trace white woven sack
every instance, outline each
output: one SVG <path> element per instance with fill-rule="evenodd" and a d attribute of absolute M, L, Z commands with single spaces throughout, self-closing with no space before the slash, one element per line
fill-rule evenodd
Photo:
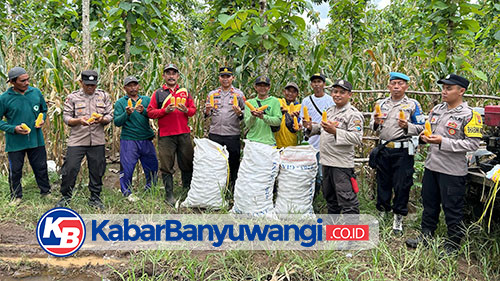
<path fill-rule="evenodd" d="M 234 205 L 231 212 L 241 214 L 246 214 L 254 216 L 270 216 L 274 213 L 273 208 L 273 190 L 274 184 L 279 168 L 279 151 L 274 147 L 270 145 L 244 140 L 245 144 L 242 161 L 239 170 L 237 179 L 235 184 L 234 195 Z"/>
<path fill-rule="evenodd" d="M 281 152 L 280 167 L 278 178 L 278 189 L 275 207 L 276 214 L 313 214 L 313 203 L 315 187 L 315 179 L 318 167 L 316 157 L 317 150 L 310 145 L 305 146 L 295 146 L 287 147 Z"/>
<path fill-rule="evenodd" d="M 202 139 L 194 139 L 195 145 L 194 150 L 193 171 L 193 175 L 189 191 L 186 200 L 180 205 L 183 207 L 195 207 L 221 209 L 226 203 L 223 199 L 223 193 L 225 193 L 228 174 L 228 159 L 229 155 L 225 146 L 219 144 L 208 139 L 204 138 Z"/>

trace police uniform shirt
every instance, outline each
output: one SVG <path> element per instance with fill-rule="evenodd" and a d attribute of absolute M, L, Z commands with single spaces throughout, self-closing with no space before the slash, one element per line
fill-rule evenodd
<path fill-rule="evenodd" d="M 405 95 L 400 101 L 393 101 L 390 97 L 377 101 L 380 106 L 382 123 L 377 126 L 374 121 L 375 112 L 373 112 L 370 123 L 370 127 L 380 133 L 379 137 L 382 140 L 388 141 L 405 135 L 415 135 L 414 125 L 421 125 L 425 122 L 419 102 L 414 99 L 409 98 Z M 409 126 L 407 130 L 402 128 L 398 125 L 399 115 L 401 109 L 404 113 Z"/>
<path fill-rule="evenodd" d="M 482 121 L 480 114 L 476 112 L 464 102 L 457 107 L 452 109 L 448 109 L 448 103 L 443 103 L 434 107 L 429 116 L 429 121 L 432 128 L 432 134 L 442 136 L 442 144 L 430 144 L 429 151 L 425 164 L 426 168 L 433 171 L 456 176 L 463 176 L 467 174 L 467 164 L 466 153 L 470 151 L 474 151 L 478 149 L 482 135 L 481 133 Z M 418 130 L 423 130 L 423 127 Z"/>
<path fill-rule="evenodd" d="M 320 162 L 322 165 L 342 168 L 354 168 L 354 146 L 362 144 L 364 118 L 361 112 L 360 112 L 348 102 L 346 105 L 340 108 L 334 105 L 327 110 L 327 119 L 336 123 L 336 135 L 328 133 L 322 129 L 321 124 L 315 123 L 312 125 L 312 129 L 309 135 L 321 134 L 320 139 Z"/>
<path fill-rule="evenodd" d="M 84 93 L 82 89 L 81 89 L 69 94 L 64 104 L 63 119 L 67 125 L 71 118 L 78 118 L 85 117 L 90 118 L 92 113 L 102 114 L 104 119 L 111 123 L 113 118 L 112 105 L 109 95 L 104 91 L 100 89 L 95 90 L 94 94 L 90 95 Z M 104 145 L 105 141 L 104 124 L 95 124 L 88 126 L 78 125 L 72 126 L 67 145 L 70 146 L 89 146 Z"/>

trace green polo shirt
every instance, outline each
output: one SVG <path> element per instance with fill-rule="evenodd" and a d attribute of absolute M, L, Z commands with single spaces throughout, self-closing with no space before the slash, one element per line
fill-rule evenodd
<path fill-rule="evenodd" d="M 39 89 L 29 86 L 26 92 L 23 94 L 16 92 L 11 87 L 0 96 L 0 130 L 5 131 L 5 152 L 13 152 L 46 145 L 45 144 L 42 129 L 40 128 L 35 128 L 35 122 L 39 113 L 43 113 L 45 121 L 47 110 L 47 106 L 44 97 Z M 25 123 L 31 130 L 30 134 L 26 135 L 16 134 L 14 128 L 22 123 Z"/>
<path fill-rule="evenodd" d="M 122 127 L 121 136 L 119 137 L 123 140 L 146 140 L 154 138 L 155 134 L 150 125 L 149 120 L 147 113 L 147 108 L 150 102 L 150 97 L 144 96 L 139 95 L 139 99 L 142 99 L 142 104 L 144 107 L 142 114 L 135 111 L 132 114 L 128 115 L 126 111 L 126 108 L 128 104 L 129 97 L 125 96 L 117 100 L 114 106 L 114 124 L 117 126 Z M 132 100 L 133 107 L 137 103 Z"/>
<path fill-rule="evenodd" d="M 257 142 L 272 145 L 276 145 L 274 134 L 271 130 L 271 126 L 279 126 L 281 122 L 282 115 L 279 100 L 274 97 L 270 96 L 263 100 L 259 100 L 262 106 L 266 105 L 270 106 L 264 111 L 265 113 L 262 119 L 255 117 L 251 114 L 250 110 L 247 105 L 245 108 L 244 118 L 246 127 L 248 128 L 247 139 Z M 259 98 L 255 98 L 248 101 L 256 108 L 260 107 L 258 106 L 257 99 Z"/>

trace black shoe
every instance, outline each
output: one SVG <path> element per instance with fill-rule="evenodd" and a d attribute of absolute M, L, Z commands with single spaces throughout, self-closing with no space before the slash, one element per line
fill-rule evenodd
<path fill-rule="evenodd" d="M 101 200 L 96 198 L 92 198 L 94 199 L 90 199 L 88 203 L 89 206 L 96 208 L 100 210 L 104 210 L 105 208 L 105 207 Z"/>
<path fill-rule="evenodd" d="M 456 242 L 450 241 L 448 240 L 447 242 L 446 240 L 443 246 L 443 254 L 447 256 L 452 256 L 458 254 L 458 253 L 460 249 L 460 245 L 455 243 Z"/>
<path fill-rule="evenodd" d="M 431 239 L 432 239 L 432 235 L 427 233 L 421 233 L 418 237 L 414 238 L 408 239 L 405 241 L 406 245 L 411 248 L 417 248 L 418 245 L 422 245 L 426 248 L 429 244 Z"/>
<path fill-rule="evenodd" d="M 65 207 L 69 204 L 70 200 L 71 199 L 67 198 L 64 197 L 62 198 L 56 203 L 55 208 Z"/>

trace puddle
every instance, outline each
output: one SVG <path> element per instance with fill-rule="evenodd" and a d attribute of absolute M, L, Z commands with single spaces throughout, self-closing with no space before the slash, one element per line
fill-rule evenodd
<path fill-rule="evenodd" d="M 32 257 L 34 258 L 10 257 L 0 257 L 0 260 L 16 263 L 21 262 L 27 263 L 34 262 L 38 262 L 46 265 L 60 267 L 74 267 L 85 266 L 89 264 L 93 266 L 123 263 L 127 261 L 117 259 L 105 258 L 98 257 L 94 256 L 88 256 L 84 257 L 78 257 L 60 258 L 50 257 L 44 258 L 40 258 Z"/>

